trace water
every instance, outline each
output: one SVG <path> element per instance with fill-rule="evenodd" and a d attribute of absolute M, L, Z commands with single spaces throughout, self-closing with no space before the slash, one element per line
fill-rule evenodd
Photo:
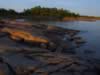
<path fill-rule="evenodd" d="M 79 56 L 89 58 L 87 57 L 92 58 L 96 58 L 100 59 L 100 21 L 93 22 L 81 21 L 71 21 L 73 22 L 69 21 L 71 22 L 41 22 L 43 23 L 52 25 L 61 26 L 59 27 L 74 29 L 81 30 L 81 33 L 77 35 L 79 36 L 82 36 L 83 38 L 86 42 L 86 43 L 79 48 L 76 49 L 77 53 Z"/>

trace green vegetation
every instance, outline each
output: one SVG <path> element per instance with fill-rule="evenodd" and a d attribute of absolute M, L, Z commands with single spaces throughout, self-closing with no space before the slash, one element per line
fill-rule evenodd
<path fill-rule="evenodd" d="M 49 16 L 60 17 L 71 16 L 75 16 L 75 17 L 80 15 L 74 13 L 67 10 L 54 8 L 47 8 L 38 6 L 33 8 L 25 10 L 24 9 L 24 14 L 28 16 Z"/>
<path fill-rule="evenodd" d="M 25 9 L 23 12 L 19 12 L 21 13 L 14 11 L 16 10 L 9 9 L 11 10 L 1 9 L 0 10 L 0 16 L 3 17 L 10 17 L 14 18 L 19 17 L 27 17 L 34 18 L 39 17 L 37 18 L 43 19 L 45 16 L 46 20 L 48 18 L 52 18 L 50 19 L 55 18 L 56 18 L 60 19 L 66 16 L 71 17 L 77 17 L 80 15 L 75 13 L 74 13 L 67 10 L 54 8 L 47 8 L 39 6 L 29 9 Z"/>
<path fill-rule="evenodd" d="M 0 17 L 14 17 L 18 15 L 18 13 L 14 10 L 13 9 L 7 10 L 2 8 L 1 10 L 0 8 Z"/>

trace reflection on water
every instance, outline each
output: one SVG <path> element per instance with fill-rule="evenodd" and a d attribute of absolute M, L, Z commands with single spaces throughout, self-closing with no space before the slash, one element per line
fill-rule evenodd
<path fill-rule="evenodd" d="M 47 24 L 54 25 L 66 28 L 75 29 L 81 30 L 81 33 L 77 35 L 84 37 L 83 38 L 87 41 L 87 43 L 79 48 L 76 49 L 78 54 L 81 56 L 86 56 L 87 59 L 87 57 L 96 58 L 100 58 L 100 21 L 92 22 L 78 21 L 80 22 L 76 21 L 70 22 L 72 21 L 68 22 L 39 22 L 42 23 Z"/>

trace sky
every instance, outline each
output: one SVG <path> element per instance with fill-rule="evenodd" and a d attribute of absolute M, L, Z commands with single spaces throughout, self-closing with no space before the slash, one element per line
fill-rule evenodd
<path fill-rule="evenodd" d="M 63 8 L 71 11 L 74 12 L 78 13 L 82 15 L 96 16 L 100 16 L 100 0 L 0 0 L 0 8 L 12 9 L 16 9 L 15 10 L 20 12 L 24 10 L 23 9 L 31 8 L 36 6 L 40 6 L 39 5 L 43 7 L 48 7 L 53 8 L 51 7 Z"/>

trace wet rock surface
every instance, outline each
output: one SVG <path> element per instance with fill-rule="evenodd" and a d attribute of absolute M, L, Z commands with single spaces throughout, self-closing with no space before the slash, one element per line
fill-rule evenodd
<path fill-rule="evenodd" d="M 8 23 L 12 25 L 7 25 L 7 23 L 1 21 L 0 27 L 0 75 L 100 75 L 100 66 L 99 59 L 97 64 L 97 62 L 94 62 L 98 60 L 85 60 L 81 58 L 78 57 L 75 53 L 75 48 L 79 47 L 81 45 L 79 44 L 84 44 L 84 39 L 83 41 L 82 37 L 76 35 L 81 31 L 78 30 L 66 29 L 54 26 L 41 24 L 37 25 L 30 25 L 30 23 L 28 23 L 25 25 L 24 25 L 25 23 L 17 23 L 16 25 L 16 22 Z M 17 27 L 17 24 L 22 25 Z M 5 25 L 3 28 L 2 25 L 5 24 Z M 28 25 L 28 28 L 27 26 Z M 13 28 L 15 29 L 12 29 Z"/>

